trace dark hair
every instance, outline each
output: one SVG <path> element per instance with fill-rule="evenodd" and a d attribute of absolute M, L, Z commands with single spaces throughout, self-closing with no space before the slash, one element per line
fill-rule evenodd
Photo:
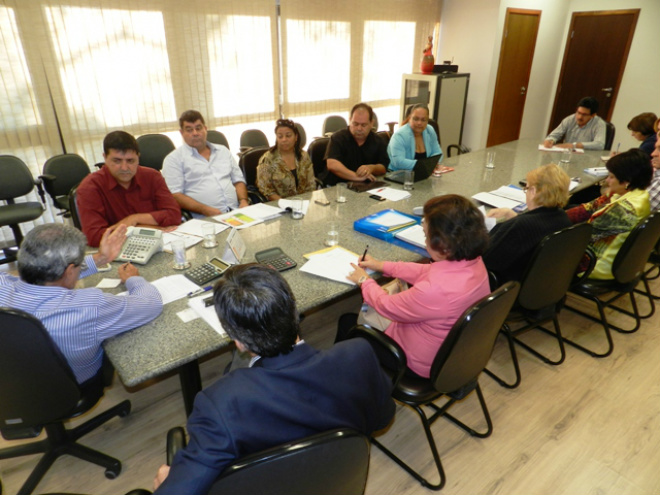
<path fill-rule="evenodd" d="M 651 136 L 654 132 L 654 125 L 658 119 L 655 113 L 650 112 L 646 112 L 636 116 L 632 118 L 627 127 L 629 130 L 638 132 L 644 136 Z"/>
<path fill-rule="evenodd" d="M 113 131 L 106 135 L 103 141 L 103 150 L 105 155 L 107 155 L 111 149 L 122 152 L 133 150 L 139 155 L 140 153 L 138 144 L 135 138 L 130 134 L 124 131 Z"/>
<path fill-rule="evenodd" d="M 299 317 L 294 296 L 288 284 L 276 270 L 257 263 L 251 263 L 230 267 L 214 288 L 214 300 L 216 312 L 224 329 L 232 339 L 239 340 L 252 352 L 264 357 L 271 357 L 290 352 L 294 345 L 300 332 Z"/>
<path fill-rule="evenodd" d="M 277 129 L 281 127 L 286 127 L 293 131 L 296 137 L 296 141 L 294 147 L 294 152 L 297 160 L 301 160 L 302 156 L 302 152 L 300 143 L 301 139 L 299 131 L 297 127 L 293 121 L 289 119 L 277 119 L 275 128 L 273 132 L 277 133 Z M 269 150 L 271 152 L 277 151 L 277 141 Z"/>
<path fill-rule="evenodd" d="M 427 201 L 424 206 L 424 220 L 427 225 L 427 230 L 431 247 L 445 255 L 448 260 L 454 261 L 475 259 L 483 253 L 488 245 L 489 237 L 485 225 L 483 215 L 469 199 L 459 195 L 451 194 L 435 197 Z"/>
<path fill-rule="evenodd" d="M 24 282 L 36 285 L 45 285 L 45 283 L 57 281 L 63 276 L 66 269 L 71 263 L 79 267 L 84 259 L 87 240 L 83 233 L 71 226 L 57 223 L 50 223 L 34 227 L 25 237 L 17 254 L 19 275 Z"/>
<path fill-rule="evenodd" d="M 362 102 L 353 106 L 348 117 L 352 119 L 354 113 L 358 110 L 364 110 L 368 112 L 369 116 L 369 120 L 372 122 L 374 119 L 374 115 L 373 108 L 369 105 L 366 103 Z"/>
<path fill-rule="evenodd" d="M 628 189 L 645 189 L 650 185 L 653 174 L 653 169 L 648 154 L 637 148 L 623 153 L 616 154 L 608 160 L 606 166 L 608 171 L 612 173 L 619 182 L 629 182 Z"/>
<path fill-rule="evenodd" d="M 205 125 L 205 121 L 202 115 L 199 111 L 195 110 L 187 110 L 182 113 L 179 119 L 180 128 L 183 129 L 184 123 L 188 122 L 193 124 L 199 120 Z"/>
<path fill-rule="evenodd" d="M 591 97 L 584 97 L 579 101 L 577 106 L 589 109 L 592 115 L 598 112 L 599 107 L 599 103 L 595 98 Z"/>

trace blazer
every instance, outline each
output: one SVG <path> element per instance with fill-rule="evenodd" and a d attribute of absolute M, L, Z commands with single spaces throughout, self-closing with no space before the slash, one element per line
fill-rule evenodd
<path fill-rule="evenodd" d="M 413 168 L 416 164 L 415 155 L 415 143 L 414 134 L 408 123 L 396 131 L 391 138 L 387 149 L 390 160 L 389 170 L 408 170 Z M 443 157 L 443 152 L 438 142 L 438 138 L 433 128 L 428 124 L 422 135 L 427 157 L 440 155 L 439 163 Z"/>

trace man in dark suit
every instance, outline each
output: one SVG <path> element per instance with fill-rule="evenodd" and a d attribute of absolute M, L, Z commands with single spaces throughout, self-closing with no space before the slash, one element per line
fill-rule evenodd
<path fill-rule="evenodd" d="M 234 370 L 198 394 L 187 426 L 189 441 L 187 447 L 177 453 L 171 467 L 161 466 L 155 481 L 156 494 L 206 494 L 213 482 L 226 467 L 241 457 L 284 443 L 317 433 L 340 427 L 348 427 L 367 434 L 386 427 L 394 415 L 394 403 L 390 396 L 392 387 L 391 381 L 382 370 L 370 345 L 360 338 L 339 343 L 327 351 L 317 351 L 302 341 L 294 296 L 288 284 L 278 272 L 259 264 L 248 264 L 231 267 L 216 286 L 214 292 L 215 309 L 224 328 L 240 350 L 252 356 L 251 367 Z"/>

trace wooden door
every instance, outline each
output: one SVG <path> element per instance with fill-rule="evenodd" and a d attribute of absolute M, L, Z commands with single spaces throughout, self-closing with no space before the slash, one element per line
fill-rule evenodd
<path fill-rule="evenodd" d="M 563 118 L 575 112 L 577 103 L 583 96 L 594 96 L 599 102 L 598 115 L 608 121 L 611 117 L 625 67 L 639 12 L 639 8 L 630 10 L 579 12 L 573 13 L 566 46 L 550 124 L 549 131 L 555 128 Z"/>
<path fill-rule="evenodd" d="M 540 19 L 541 11 L 508 8 L 505 22 L 493 103 L 487 142 L 487 147 L 518 139 L 520 134 L 520 130 L 537 36 Z"/>

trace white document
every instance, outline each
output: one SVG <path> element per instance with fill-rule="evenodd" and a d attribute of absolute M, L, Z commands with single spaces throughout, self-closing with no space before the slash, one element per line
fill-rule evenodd
<path fill-rule="evenodd" d="M 192 298 L 188 301 L 188 305 L 208 324 L 219 334 L 224 337 L 227 337 L 227 334 L 222 327 L 215 311 L 215 307 L 213 305 L 205 306 L 205 299 L 208 297 L 212 297 L 207 294 L 203 296 Z"/>
<path fill-rule="evenodd" d="M 356 285 L 346 277 L 355 270 L 350 263 L 358 264 L 359 255 L 339 246 L 336 246 L 331 249 L 325 250 L 317 254 L 312 255 L 309 259 L 300 269 L 300 271 L 350 285 Z"/>
<path fill-rule="evenodd" d="M 182 274 L 176 274 L 161 278 L 155 281 L 151 282 L 159 291 L 163 300 L 163 304 L 167 304 L 174 301 L 187 296 L 191 292 L 198 290 L 199 286 L 187 278 Z"/>
<path fill-rule="evenodd" d="M 508 186 L 502 186 L 496 190 L 489 192 L 481 192 L 472 196 L 472 198 L 494 207 L 514 208 L 525 203 L 526 199 L 524 191 L 516 187 Z"/>
<path fill-rule="evenodd" d="M 387 228 L 391 228 L 399 225 L 403 225 L 414 220 L 406 216 L 393 211 L 391 211 L 377 217 L 373 222 L 374 224 L 382 226 Z"/>
<path fill-rule="evenodd" d="M 395 237 L 402 240 L 421 248 L 426 249 L 426 239 L 424 231 L 422 225 L 417 224 L 411 227 L 406 228 L 396 233 Z"/>
<path fill-rule="evenodd" d="M 590 168 L 585 168 L 584 171 L 585 173 L 599 177 L 603 177 L 607 176 L 609 172 L 608 171 L 607 167 L 594 167 Z"/>
<path fill-rule="evenodd" d="M 569 191 L 573 191 L 580 183 L 576 181 L 572 180 L 571 180 L 569 184 Z"/>
<path fill-rule="evenodd" d="M 486 228 L 490 232 L 492 229 L 497 223 L 497 219 L 492 217 L 488 217 L 484 206 L 483 205 L 478 208 L 481 213 L 483 214 Z"/>
<path fill-rule="evenodd" d="M 222 232 L 228 228 L 228 226 L 220 223 L 215 222 L 211 222 L 199 219 L 192 219 L 181 224 L 174 232 L 181 234 L 187 234 L 203 238 L 204 235 L 202 230 L 202 226 L 206 224 L 215 225 L 215 233 L 216 235 Z"/>
<path fill-rule="evenodd" d="M 109 278 L 104 278 L 95 286 L 98 288 L 115 288 L 119 286 L 121 282 L 121 279 Z"/>
<path fill-rule="evenodd" d="M 278 200 L 278 207 L 283 210 L 285 210 L 289 208 L 293 209 L 293 204 L 292 200 L 283 198 Z M 310 204 L 310 200 L 303 200 L 303 208 L 302 206 L 303 215 L 306 215 Z"/>
<path fill-rule="evenodd" d="M 401 189 L 397 189 L 390 187 L 385 187 L 368 191 L 371 194 L 379 196 L 391 201 L 397 201 L 409 198 L 411 197 L 411 193 L 407 191 Z"/>
<path fill-rule="evenodd" d="M 243 229 L 270 219 L 278 217 L 284 210 L 279 208 L 261 203 L 258 203 L 224 214 L 211 217 L 216 220 L 232 227 L 239 229 Z"/>
<path fill-rule="evenodd" d="M 174 240 L 179 239 L 183 239 L 186 250 L 187 249 L 197 244 L 203 240 L 202 238 L 195 235 L 185 234 L 187 233 L 181 233 L 177 231 L 172 232 L 164 233 L 162 235 L 164 245 L 163 247 L 163 251 L 168 253 L 172 253 L 172 249 L 171 244 Z"/>
<path fill-rule="evenodd" d="M 539 144 L 538 149 L 538 150 L 542 151 L 551 152 L 564 152 L 566 148 L 565 148 L 554 146 L 550 148 L 546 148 L 543 144 Z M 580 154 L 584 153 L 584 149 L 578 148 L 575 149 L 570 151 Z"/>

